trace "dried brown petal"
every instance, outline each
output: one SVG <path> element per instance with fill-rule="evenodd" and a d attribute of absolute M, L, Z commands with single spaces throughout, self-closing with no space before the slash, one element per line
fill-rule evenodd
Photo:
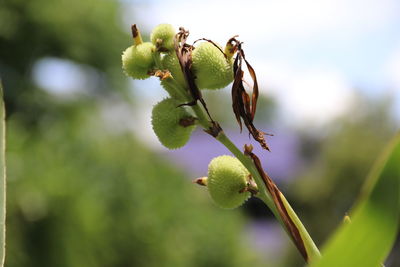
<path fill-rule="evenodd" d="M 247 66 L 249 73 L 253 80 L 253 89 L 252 98 L 251 113 L 251 117 L 253 121 L 256 111 L 256 107 L 259 93 L 258 88 L 258 84 L 255 72 L 251 65 L 250 65 L 246 59 L 245 58 L 245 62 Z"/>
<path fill-rule="evenodd" d="M 242 125 L 241 120 L 245 124 L 250 133 L 256 141 L 260 143 L 263 148 L 269 150 L 269 148 L 266 142 L 264 137 L 265 133 L 259 130 L 254 126 L 253 121 L 255 116 L 259 92 L 258 88 L 258 84 L 255 72 L 252 67 L 245 58 L 244 52 L 241 47 L 241 43 L 232 37 L 228 42 L 231 46 L 234 41 L 236 42 L 237 55 L 234 62 L 234 81 L 232 87 L 232 105 L 234 113 L 240 127 L 241 132 L 242 130 Z M 243 83 L 243 79 L 242 62 L 245 61 L 248 70 L 251 77 L 253 81 L 253 90 L 251 100 L 244 87 Z"/>
<path fill-rule="evenodd" d="M 225 49 L 225 53 L 227 57 L 228 58 L 232 58 L 235 53 L 236 53 L 237 49 L 237 42 L 236 37 L 238 37 L 238 35 L 236 35 L 231 38 L 230 38 L 226 44 Z"/>
<path fill-rule="evenodd" d="M 189 34 L 189 31 L 187 31 L 182 27 L 180 27 L 178 32 L 175 36 L 174 42 L 175 50 L 178 60 L 186 82 L 189 92 L 192 97 L 192 102 L 181 104 L 184 105 L 195 105 L 199 101 L 203 106 L 211 121 L 213 121 L 210 115 L 205 102 L 202 96 L 201 92 L 198 88 L 195 82 L 195 77 L 192 71 L 192 52 L 194 48 L 193 46 L 186 43 L 187 38 Z"/>

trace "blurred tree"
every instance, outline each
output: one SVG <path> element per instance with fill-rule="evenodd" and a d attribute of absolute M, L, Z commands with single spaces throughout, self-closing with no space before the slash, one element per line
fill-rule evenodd
<path fill-rule="evenodd" d="M 114 133 L 96 113 L 94 105 L 89 103 L 61 106 L 64 116 L 46 120 L 34 134 L 16 120 L 9 121 L 9 137 L 8 156 L 9 174 L 8 197 L 8 219 L 7 267 L 28 266 L 87 266 L 175 266 L 216 266 L 261 266 L 242 239 L 244 221 L 238 212 L 222 211 L 212 205 L 206 191 L 193 185 L 183 178 L 181 174 L 161 161 L 134 140 L 131 133 Z"/>
<path fill-rule="evenodd" d="M 375 160 L 396 131 L 395 122 L 390 111 L 391 103 L 389 99 L 372 100 L 360 95 L 358 100 L 347 114 L 333 122 L 327 129 L 327 135 L 319 140 L 312 135 L 303 134 L 303 157 L 306 161 L 304 170 L 294 182 L 287 187 L 288 196 L 315 241 L 321 247 L 342 221 L 344 216 L 354 203 L 366 178 Z M 286 266 L 298 266 L 299 262 L 292 263 L 293 257 L 287 256 Z"/>
<path fill-rule="evenodd" d="M 8 120 L 8 180 L 7 254 L 6 265 L 10 267 L 25 266 L 122 266 L 238 266 L 257 265 L 258 260 L 242 242 L 242 234 L 245 221 L 239 213 L 221 211 L 212 205 L 204 189 L 193 186 L 182 175 L 138 143 L 130 132 L 115 132 L 100 116 L 104 103 L 94 96 L 118 90 L 123 92 L 126 84 L 120 61 L 121 51 L 130 44 L 130 37 L 122 32 L 118 2 L 109 0 L 37 0 L 33 1 L 7 0 L 0 3 L 0 76 L 4 83 Z M 48 57 L 63 59 L 86 66 L 97 72 L 101 80 L 99 88 L 88 97 L 72 100 L 55 97 L 38 87 L 33 78 L 34 65 L 40 60 Z"/>
<path fill-rule="evenodd" d="M 95 68 L 103 76 L 105 85 L 100 88 L 115 89 L 123 89 L 120 56 L 121 52 L 127 45 L 129 37 L 122 32 L 118 5 L 116 1 L 100 0 L 56 0 L 52 1 L 44 0 L 27 1 L 15 0 L 2 0 L 0 7 L 0 78 L 3 80 L 7 110 L 9 115 L 15 112 L 22 112 L 24 121 L 28 123 L 36 123 L 44 113 L 48 111 L 45 93 L 39 89 L 32 79 L 32 66 L 40 59 L 44 57 L 54 57 L 68 59 L 74 62 L 85 64 Z"/>

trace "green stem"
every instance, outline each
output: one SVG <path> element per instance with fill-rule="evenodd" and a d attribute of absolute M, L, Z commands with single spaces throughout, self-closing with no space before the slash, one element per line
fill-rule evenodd
<path fill-rule="evenodd" d="M 312 261 L 321 257 L 321 255 L 317 247 L 309 234 L 299 218 L 284 196 L 285 195 L 281 194 L 281 199 L 290 217 L 298 229 L 304 244 L 308 255 L 309 262 L 313 262 Z"/>
<path fill-rule="evenodd" d="M 210 128 L 212 125 L 208 120 L 201 108 L 197 104 L 193 106 L 191 106 L 191 107 L 195 114 L 198 120 L 200 125 L 206 130 Z"/>
<path fill-rule="evenodd" d="M 190 102 L 190 99 L 187 93 L 176 84 L 173 80 L 173 79 L 168 78 L 168 79 L 163 81 L 163 82 L 168 84 L 169 88 L 168 89 L 164 87 L 165 90 L 167 90 L 171 97 L 175 94 L 179 99 L 188 102 Z M 171 92 L 169 91 L 170 89 L 171 91 Z"/>
<path fill-rule="evenodd" d="M 158 51 L 154 51 L 156 52 L 152 53 L 152 56 L 155 63 L 155 65 L 159 70 L 163 70 L 164 69 L 163 66 L 161 59 L 161 53 Z"/>
<path fill-rule="evenodd" d="M 262 200 L 269 208 L 292 240 L 294 240 L 282 219 L 273 200 L 264 183 L 264 182 L 252 160 L 248 157 L 227 137 L 222 130 L 217 136 L 216 139 L 226 147 L 234 156 L 240 160 L 242 164 L 246 167 L 256 182 L 259 191 L 256 196 Z M 320 257 L 320 253 L 317 247 L 308 233 L 306 229 L 282 193 L 282 201 L 291 219 L 298 229 L 304 243 L 307 253 L 309 262 L 313 261 L 313 259 Z M 213 126 L 203 110 L 197 103 L 191 107 L 197 118 L 200 125 L 206 130 Z M 187 100 L 191 100 L 187 90 L 172 80 L 170 83 L 175 93 Z M 158 59 L 157 62 L 157 67 L 162 68 L 161 63 Z"/>
<path fill-rule="evenodd" d="M 263 180 L 250 158 L 246 157 L 236 146 L 225 134 L 226 133 L 222 132 L 215 138 L 222 144 L 246 167 L 254 179 L 256 183 L 259 190 L 258 197 L 261 197 L 264 202 L 270 209 L 283 227 L 287 232 L 286 228 L 270 195 L 265 188 Z M 210 128 L 211 123 L 205 117 L 204 113 L 198 105 L 192 107 L 198 119 L 200 124 L 206 129 Z"/>
<path fill-rule="evenodd" d="M 238 149 L 234 143 L 226 136 L 224 132 L 221 132 L 216 138 L 219 142 L 223 144 L 234 156 L 238 158 L 241 162 L 248 170 L 254 179 L 256 183 L 259 190 L 257 197 L 261 199 L 270 209 L 278 221 L 282 226 L 291 239 L 292 237 L 289 231 L 283 221 L 281 217 L 271 196 L 267 190 L 264 184 L 263 180 L 251 159 Z M 309 262 L 313 261 L 315 258 L 319 258 L 321 256 L 319 251 L 317 247 L 311 237 L 302 223 L 282 193 L 282 200 L 285 207 L 290 217 L 298 229 L 304 243 L 307 253 Z M 210 128 L 211 123 L 207 119 L 202 109 L 197 105 L 192 107 L 201 125 L 206 129 Z"/>

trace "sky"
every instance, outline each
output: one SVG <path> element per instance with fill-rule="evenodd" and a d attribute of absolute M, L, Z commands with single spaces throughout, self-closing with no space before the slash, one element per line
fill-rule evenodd
<path fill-rule="evenodd" d="M 280 104 L 284 116 L 295 124 L 302 124 L 306 121 L 316 124 L 323 124 L 344 112 L 356 97 L 358 92 L 363 92 L 374 98 L 388 94 L 394 94 L 400 107 L 400 1 L 394 0 L 324 0 L 318 1 L 308 0 L 298 1 L 294 0 L 272 1 L 216 1 L 212 0 L 194 1 L 127 1 L 123 1 L 127 7 L 124 20 L 127 25 L 138 23 L 143 30 L 148 32 L 159 23 L 169 23 L 176 27 L 183 26 L 191 31 L 192 40 L 205 37 L 222 44 L 232 36 L 238 34 L 239 38 L 243 42 L 247 57 L 257 71 L 263 93 L 275 96 Z M 145 82 L 138 87 L 147 87 Z M 400 113 L 400 108 L 395 111 Z"/>
<path fill-rule="evenodd" d="M 229 38 L 237 34 L 242 42 L 248 59 L 257 72 L 261 94 L 274 97 L 278 103 L 280 116 L 286 124 L 296 126 L 321 127 L 346 111 L 360 93 L 364 93 L 373 98 L 377 98 L 390 95 L 395 102 L 394 114 L 400 119 L 400 1 L 396 0 L 287 0 L 225 1 L 206 0 L 200 1 L 152 0 L 121 0 L 124 28 L 129 33 L 131 24 L 137 23 L 142 32 L 149 33 L 153 27 L 161 23 L 169 23 L 176 27 L 183 26 L 191 31 L 191 41 L 205 36 L 223 45 Z M 66 60 L 47 58 L 37 63 L 34 73 L 35 79 L 39 85 L 59 94 L 67 95 L 87 86 L 89 75 L 93 75 L 93 71 L 85 67 Z M 144 81 L 132 81 L 132 90 L 143 97 L 134 112 L 136 124 L 140 124 L 140 129 L 148 129 L 138 133 L 150 144 L 157 148 L 161 148 L 151 128 L 150 121 L 151 107 L 166 96 L 155 77 Z"/>

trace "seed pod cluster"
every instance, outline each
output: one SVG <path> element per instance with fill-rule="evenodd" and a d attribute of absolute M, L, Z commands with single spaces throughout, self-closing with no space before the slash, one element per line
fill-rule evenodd
<path fill-rule="evenodd" d="M 173 26 L 169 24 L 160 24 L 154 28 L 151 34 L 151 42 L 143 42 L 138 31 L 134 33 L 135 44 L 124 51 L 122 57 L 123 68 L 126 74 L 135 79 L 147 79 L 155 68 L 155 63 L 154 56 L 160 56 L 162 68 L 171 72 L 172 79 L 177 82 L 180 87 L 186 87 L 186 83 L 175 51 L 174 42 L 176 32 Z M 195 76 L 196 84 L 199 89 L 218 89 L 226 87 L 233 79 L 233 62 L 232 57 L 227 57 L 219 46 L 211 42 L 203 42 L 192 50 L 192 69 Z M 155 51 L 162 53 L 155 55 Z M 133 29 L 137 30 L 136 25 Z"/>
<path fill-rule="evenodd" d="M 173 26 L 169 24 L 160 24 L 154 28 L 150 36 L 150 42 L 143 42 L 142 37 L 136 25 L 132 25 L 132 33 L 134 44 L 126 49 L 122 55 L 122 66 L 125 73 L 135 79 L 146 79 L 152 75 L 160 78 L 161 84 L 171 97 L 154 106 L 152 114 L 153 130 L 162 144 L 167 148 L 176 149 L 186 144 L 195 126 L 195 120 L 181 104 L 186 103 L 193 103 L 202 98 L 199 89 L 216 89 L 225 87 L 233 80 L 232 57 L 227 57 L 218 45 L 211 41 L 203 42 L 195 47 L 186 43 L 186 37 L 183 41 L 178 37 L 182 30 L 177 34 Z M 178 53 L 180 45 L 186 49 L 185 54 Z"/>
<path fill-rule="evenodd" d="M 210 163 L 208 167 L 208 173 L 207 186 L 211 197 L 215 203 L 217 205 L 222 208 L 229 209 L 235 208 L 243 204 L 251 195 L 250 193 L 244 190 L 247 187 L 248 183 L 249 172 L 247 170 L 237 158 L 225 155 L 214 158 Z"/>

